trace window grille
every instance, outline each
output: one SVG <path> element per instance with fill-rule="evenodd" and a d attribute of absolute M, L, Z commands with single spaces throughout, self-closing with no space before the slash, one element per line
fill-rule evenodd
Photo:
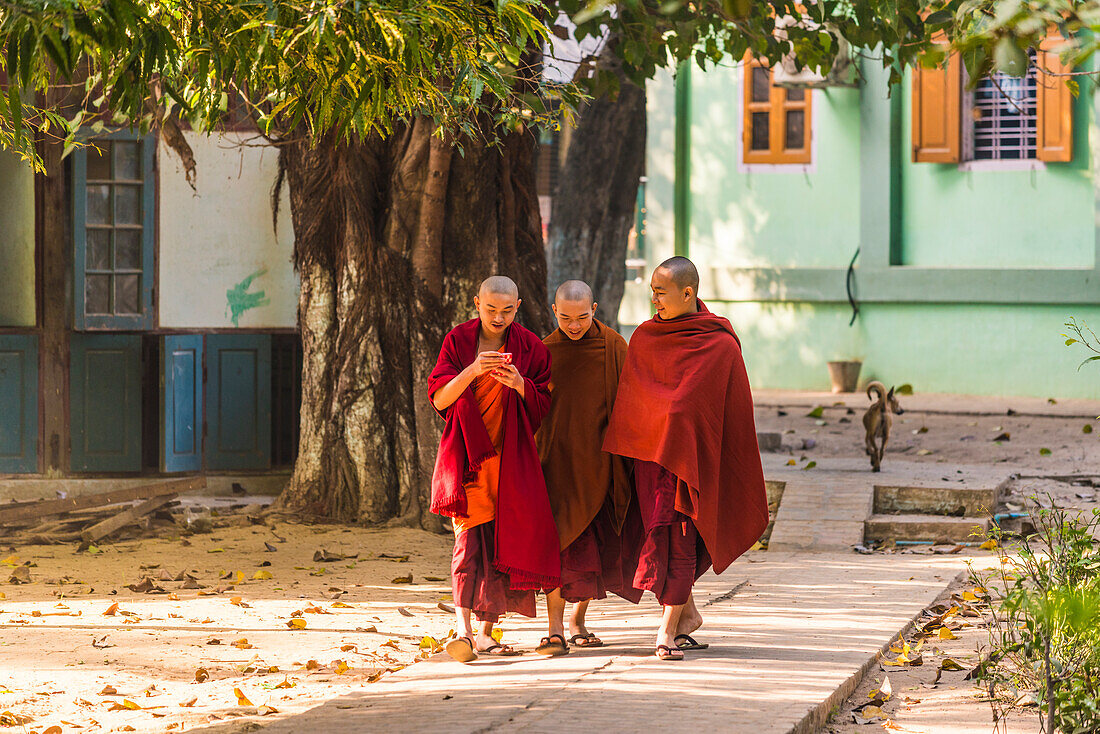
<path fill-rule="evenodd" d="M 1027 160 L 1036 158 L 1038 118 L 1037 109 L 1037 72 L 1034 63 L 1030 63 L 1027 74 L 1020 78 L 997 72 L 980 80 L 970 94 L 971 127 L 970 144 L 970 160 Z"/>

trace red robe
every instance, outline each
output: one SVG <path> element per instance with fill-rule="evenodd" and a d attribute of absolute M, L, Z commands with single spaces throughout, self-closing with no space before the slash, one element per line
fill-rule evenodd
<path fill-rule="evenodd" d="M 692 519 L 708 551 L 716 572 L 720 573 L 758 540 L 769 522 L 766 494 L 755 428 L 752 399 L 739 341 L 729 321 L 712 313 L 699 301 L 699 311 L 667 321 L 656 317 L 640 325 L 632 334 L 615 404 L 603 448 L 611 453 L 658 464 L 679 479 L 675 494 L 675 510 Z"/>
<path fill-rule="evenodd" d="M 560 561 L 558 539 L 533 435 L 549 408 L 550 354 L 538 336 L 515 322 L 507 329 L 503 351 L 512 353 L 512 361 L 525 380 L 523 397 L 510 388 L 505 396 L 503 443 L 495 520 L 493 568 L 508 575 L 511 589 L 554 589 L 560 584 Z M 498 454 L 485 425 L 471 384 L 450 407 L 440 412 L 446 421 L 433 475 L 431 512 L 451 517 L 467 517 L 465 485 L 475 477 L 483 461 Z M 479 318 L 457 326 L 445 337 L 436 367 L 429 377 L 428 394 L 433 395 L 475 360 L 480 329 Z"/>

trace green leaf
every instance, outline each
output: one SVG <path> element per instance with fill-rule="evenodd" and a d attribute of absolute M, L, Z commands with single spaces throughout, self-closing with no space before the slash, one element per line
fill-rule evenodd
<path fill-rule="evenodd" d="M 1078 342 L 1078 340 L 1073 338 L 1067 338 L 1065 341 L 1065 346 L 1069 346 Z"/>
<path fill-rule="evenodd" d="M 1093 428 L 1091 424 L 1085 424 L 1082 429 L 1082 433 L 1086 434 L 1090 434 L 1093 432 Z"/>
<path fill-rule="evenodd" d="M 822 418 L 824 411 L 824 406 L 817 406 L 805 415 L 808 417 L 815 418 Z"/>
<path fill-rule="evenodd" d="M 816 461 L 811 461 L 806 464 L 806 465 L 802 467 L 802 470 L 809 470 L 815 468 L 817 465 Z"/>
<path fill-rule="evenodd" d="M 994 50 L 994 63 L 997 70 L 1012 76 L 1021 77 L 1026 73 L 1028 64 L 1027 55 L 1012 36 L 1004 36 L 997 43 Z"/>
<path fill-rule="evenodd" d="M 954 14 L 949 9 L 942 9 L 929 14 L 924 21 L 926 25 L 937 25 L 949 22 L 954 18 Z"/>
<path fill-rule="evenodd" d="M 913 388 L 911 384 L 906 383 L 894 389 L 897 395 L 905 395 L 909 396 L 913 395 Z"/>

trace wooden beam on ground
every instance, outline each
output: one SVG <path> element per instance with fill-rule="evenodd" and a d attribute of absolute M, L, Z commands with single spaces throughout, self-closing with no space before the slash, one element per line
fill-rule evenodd
<path fill-rule="evenodd" d="M 41 501 L 32 505 L 22 505 L 12 508 L 0 507 L 0 525 L 43 518 L 68 512 L 167 495 L 175 495 L 198 490 L 206 486 L 206 477 L 192 477 L 190 478 L 167 481 L 143 485 L 96 494 L 83 495 L 67 499 Z"/>
<path fill-rule="evenodd" d="M 92 526 L 84 530 L 80 535 L 84 543 L 94 543 L 104 538 L 174 500 L 178 495 L 174 494 L 155 496 L 114 516 Z"/>

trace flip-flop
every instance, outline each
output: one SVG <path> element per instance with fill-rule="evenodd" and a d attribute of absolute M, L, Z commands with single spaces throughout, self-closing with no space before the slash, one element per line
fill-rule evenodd
<path fill-rule="evenodd" d="M 703 650 L 709 648 L 709 643 L 699 643 L 689 635 L 685 634 L 679 634 L 674 637 L 674 641 L 677 643 L 677 647 L 681 650 Z"/>
<path fill-rule="evenodd" d="M 597 636 L 590 632 L 585 634 L 578 634 L 574 635 L 569 639 L 569 643 L 580 648 L 601 647 L 605 644 Z"/>
<path fill-rule="evenodd" d="M 664 645 L 658 645 L 656 648 L 655 655 L 659 660 L 666 661 L 680 661 L 684 660 L 684 654 L 682 650 Z"/>
<path fill-rule="evenodd" d="M 467 637 L 459 637 L 448 642 L 445 648 L 446 653 L 457 661 L 463 663 L 468 663 L 478 659 L 478 655 L 474 648 L 473 641 Z"/>
<path fill-rule="evenodd" d="M 536 649 L 537 653 L 551 657 L 561 656 L 569 653 L 569 647 L 562 635 L 555 634 L 542 638 Z"/>
<path fill-rule="evenodd" d="M 486 648 L 475 651 L 481 655 L 506 657 L 523 655 L 523 652 L 516 650 L 509 645 L 503 644 L 494 644 Z"/>

